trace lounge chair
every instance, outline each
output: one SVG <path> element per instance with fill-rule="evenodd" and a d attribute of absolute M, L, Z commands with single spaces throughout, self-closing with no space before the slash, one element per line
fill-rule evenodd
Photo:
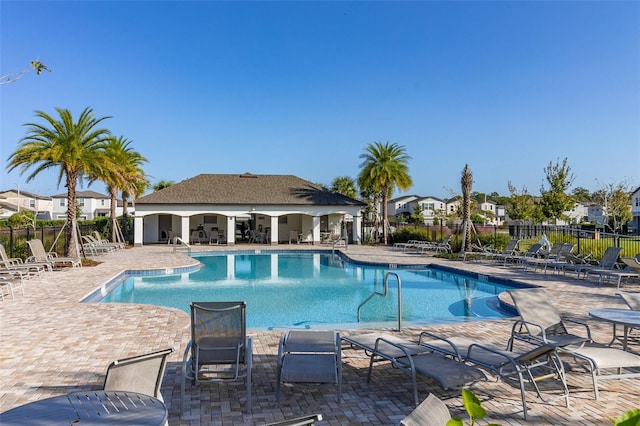
<path fill-rule="evenodd" d="M 0 266 L 1 264 L 0 271 L 6 271 L 14 273 L 15 275 L 26 276 L 26 278 L 33 276 L 42 276 L 49 265 L 45 264 L 35 263 L 25 264 L 21 258 L 9 258 L 7 254 L 4 246 L 0 243 Z"/>
<path fill-rule="evenodd" d="M 634 278 L 639 278 L 640 274 L 632 270 L 625 270 L 617 269 L 618 265 L 617 263 L 618 257 L 622 250 L 620 247 L 608 247 L 599 265 L 584 270 L 584 276 L 585 280 L 589 275 L 598 275 L 599 277 L 598 284 L 602 284 L 606 278 L 614 278 L 619 289 L 623 279 Z"/>
<path fill-rule="evenodd" d="M 5 295 L 4 290 L 6 287 L 7 291 L 7 296 L 11 296 L 11 300 L 15 298 L 15 289 L 17 288 L 21 289 L 22 295 L 24 295 L 24 281 L 21 276 L 17 276 L 10 274 L 0 274 L 0 300 L 4 300 Z"/>
<path fill-rule="evenodd" d="M 108 367 L 103 388 L 106 391 L 126 391 L 135 392 L 154 397 L 164 402 L 160 390 L 165 369 L 167 357 L 173 352 L 173 347 L 161 350 L 112 362 Z"/>
<path fill-rule="evenodd" d="M 374 363 L 388 361 L 395 367 L 411 376 L 415 406 L 419 406 L 416 377 L 418 373 L 422 374 L 437 381 L 443 389 L 458 388 L 479 381 L 487 380 L 485 374 L 477 368 L 465 364 L 457 360 L 435 353 L 431 349 L 387 333 L 367 333 L 367 334 L 345 336 L 341 339 L 355 349 L 363 349 L 370 359 L 367 381 L 370 381 Z"/>
<path fill-rule="evenodd" d="M 598 380 L 640 377 L 640 356 L 629 352 L 600 344 L 593 341 L 588 327 L 585 323 L 574 322 L 585 326 L 587 331 L 587 338 L 568 333 L 560 316 L 546 296 L 544 289 L 537 288 L 532 289 L 508 290 L 516 306 L 521 318 L 514 323 L 508 348 L 511 348 L 515 340 L 531 343 L 535 345 L 546 344 L 556 347 L 560 355 L 569 356 L 591 373 L 594 390 L 595 400 L 599 398 L 598 387 Z"/>
<path fill-rule="evenodd" d="M 533 267 L 534 272 L 537 271 L 538 267 L 542 268 L 544 273 L 546 273 L 548 268 L 550 267 L 555 269 L 560 268 L 567 262 L 566 255 L 571 253 L 575 245 L 570 243 L 554 243 L 549 253 L 540 255 L 542 257 L 530 257 L 525 259 L 523 265 L 526 270 L 529 266 Z"/>
<path fill-rule="evenodd" d="M 92 256 L 96 256 L 113 253 L 117 249 L 113 246 L 104 245 L 98 242 L 95 238 L 90 235 L 86 235 L 81 237 L 83 242 L 83 248 L 86 254 Z"/>
<path fill-rule="evenodd" d="M 514 351 L 512 346 L 509 350 L 503 350 L 482 344 L 461 336 L 445 338 L 426 331 L 421 333 L 419 344 L 440 353 L 485 369 L 500 380 L 507 381 L 517 381 L 520 389 L 524 419 L 528 418 L 525 387 L 527 383 L 533 385 L 539 398 L 544 402 L 564 398 L 566 406 L 569 407 L 569 393 L 566 382 L 563 366 L 554 346 L 543 344 L 524 351 Z M 562 392 L 558 395 L 544 397 L 537 383 L 546 379 L 558 379 L 562 385 Z"/>
<path fill-rule="evenodd" d="M 640 311 L 640 293 L 624 292 L 621 292 L 617 293 L 624 301 L 629 307 L 632 310 Z"/>
<path fill-rule="evenodd" d="M 569 257 L 567 257 L 573 261 L 563 267 L 564 274 L 567 271 L 575 271 L 577 274 L 577 278 L 580 279 L 580 274 L 583 274 L 583 279 L 585 279 L 590 271 L 603 270 L 611 270 L 615 267 L 617 260 L 622 248 L 618 247 L 608 247 L 605 251 L 600 261 L 596 264 L 592 263 L 586 259 Z"/>
<path fill-rule="evenodd" d="M 27 242 L 32 253 L 32 256 L 28 258 L 26 263 L 32 262 L 38 264 L 48 264 L 50 269 L 61 266 L 81 267 L 82 263 L 80 258 L 68 257 L 58 257 L 55 252 L 47 253 L 44 248 L 42 241 L 38 239 L 32 239 Z"/>
<path fill-rule="evenodd" d="M 299 243 L 298 238 L 298 231 L 296 230 L 290 230 L 289 233 L 289 244 L 292 244 L 292 241 L 296 243 Z"/>
<path fill-rule="evenodd" d="M 101 244 L 102 245 L 111 246 L 117 249 L 123 249 L 126 247 L 125 243 L 117 241 L 115 242 L 111 242 L 103 238 L 97 230 L 96 229 L 93 233 L 93 237 L 97 243 Z"/>
<path fill-rule="evenodd" d="M 246 335 L 246 302 L 192 302 L 190 306 L 191 314 L 191 339 L 186 348 L 183 356 L 180 404 L 180 415 L 184 410 L 184 405 L 186 381 L 191 380 L 193 384 L 246 380 L 247 410 L 250 414 L 252 409 L 251 388 L 252 360 L 252 339 Z"/>
<path fill-rule="evenodd" d="M 452 418 L 449 410 L 445 403 L 438 398 L 434 394 L 429 394 L 427 398 L 407 416 L 400 422 L 400 426 L 444 426 Z"/>
<path fill-rule="evenodd" d="M 516 254 L 519 241 L 518 239 L 511 239 L 504 248 L 502 252 L 487 251 L 483 252 L 473 253 L 477 258 L 485 258 L 486 260 L 490 260 L 494 261 L 498 259 L 503 258 L 506 256 L 511 256 Z"/>
<path fill-rule="evenodd" d="M 525 252 L 517 254 L 509 255 L 498 256 L 497 259 L 503 261 L 503 265 L 508 265 L 506 264 L 511 263 L 517 266 L 525 265 L 525 262 L 529 259 L 536 258 L 542 247 L 542 243 L 535 243 Z"/>
<path fill-rule="evenodd" d="M 209 240 L 208 242 L 210 245 L 215 243 L 216 244 L 220 244 L 220 240 L 219 231 L 216 229 L 212 229 L 210 232 L 209 236 Z"/>
<path fill-rule="evenodd" d="M 633 258 L 620 258 L 620 259 L 627 267 L 636 272 L 640 272 L 640 253 Z"/>
<path fill-rule="evenodd" d="M 442 241 L 434 243 L 426 243 L 420 244 L 416 246 L 418 253 L 422 254 L 430 252 L 443 253 L 451 253 L 452 249 L 450 243 L 452 235 L 447 235 Z"/>
<path fill-rule="evenodd" d="M 291 330 L 282 334 L 280 339 L 277 362 L 276 400 L 280 401 L 281 383 L 315 383 L 319 384 L 330 383 L 337 384 L 337 402 L 341 401 L 342 366 L 341 355 L 340 334 L 334 331 Z"/>

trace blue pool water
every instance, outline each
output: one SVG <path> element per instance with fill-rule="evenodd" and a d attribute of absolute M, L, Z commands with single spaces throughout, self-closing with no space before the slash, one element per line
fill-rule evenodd
<path fill-rule="evenodd" d="M 187 312 L 191 301 L 234 301 L 243 300 L 247 302 L 247 327 L 254 329 L 291 328 L 376 328 L 397 326 L 397 281 L 394 275 L 389 276 L 388 296 L 373 296 L 361 309 L 358 323 L 358 306 L 375 291 L 383 292 L 385 273 L 392 272 L 399 275 L 402 285 L 402 326 L 505 318 L 510 314 L 492 309 L 497 306 L 496 295 L 509 287 L 503 285 L 435 269 L 391 269 L 382 267 L 351 264 L 330 253 L 308 253 L 292 252 L 272 254 L 232 254 L 195 257 L 206 266 L 195 272 L 172 275 L 144 276 L 129 277 L 100 301 L 151 304 L 177 308 Z"/>

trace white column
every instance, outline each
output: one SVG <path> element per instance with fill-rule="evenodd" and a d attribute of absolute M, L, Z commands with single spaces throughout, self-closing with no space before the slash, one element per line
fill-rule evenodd
<path fill-rule="evenodd" d="M 320 217 L 318 216 L 314 216 L 313 219 L 313 243 L 320 242 Z"/>
<path fill-rule="evenodd" d="M 361 233 L 362 229 L 362 217 L 359 215 L 355 216 L 353 216 L 353 235 L 354 243 L 360 245 L 362 242 L 362 237 Z"/>
<path fill-rule="evenodd" d="M 235 216 L 229 216 L 227 220 L 226 240 L 228 245 L 234 245 L 235 243 L 235 238 L 236 220 Z"/>
<path fill-rule="evenodd" d="M 190 243 L 190 225 L 189 227 L 190 222 L 190 218 L 188 216 L 186 217 L 181 217 L 181 237 L 182 241 L 186 243 Z"/>
<path fill-rule="evenodd" d="M 266 242 L 273 245 L 273 244 L 277 245 L 278 243 L 278 232 L 279 234 L 278 225 L 278 217 L 276 216 L 271 216 L 270 226 L 271 230 L 270 235 L 270 241 Z"/>
<path fill-rule="evenodd" d="M 143 217 L 137 217 L 137 215 L 134 219 L 134 246 L 142 246 L 143 244 L 143 230 L 144 232 L 143 225 Z"/>

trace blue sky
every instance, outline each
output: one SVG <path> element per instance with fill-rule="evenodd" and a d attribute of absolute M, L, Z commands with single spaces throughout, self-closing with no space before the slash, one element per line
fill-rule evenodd
<path fill-rule="evenodd" d="M 113 116 L 103 124 L 117 136 L 124 136 L 150 161 L 145 168 L 153 183 L 162 180 L 180 181 L 202 173 L 292 174 L 328 186 L 336 176 L 357 177 L 363 151 L 373 141 L 396 143 L 406 148 L 414 186 L 404 193 L 445 197 L 460 191 L 460 174 L 466 163 L 472 169 L 475 191 L 508 195 L 507 181 L 538 195 L 547 164 L 566 158 L 576 178 L 573 185 L 595 190 L 605 184 L 626 181 L 634 188 L 640 185 L 640 2 L 482 2 L 370 2 L 262 1 L 258 2 L 86 1 L 1 1 L 0 6 L 0 75 L 21 70 L 37 57 L 53 70 L 38 77 L 31 72 L 18 81 L 0 87 L 0 137 L 2 165 L 0 190 L 15 188 L 47 195 L 65 192 L 64 183 L 57 188 L 57 173 L 43 173 L 27 184 L 17 170 L 8 174 L 5 162 L 26 132 L 23 124 L 35 121 L 34 110 L 55 114 L 55 107 L 70 109 L 76 116 L 87 106 L 99 116 Z M 104 192 L 100 183 L 87 188 Z"/>

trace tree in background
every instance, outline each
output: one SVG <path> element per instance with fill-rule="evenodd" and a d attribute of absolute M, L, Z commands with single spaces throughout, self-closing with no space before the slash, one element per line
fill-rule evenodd
<path fill-rule="evenodd" d="M 631 200 L 631 196 L 632 190 L 629 184 L 625 181 L 614 183 L 610 183 L 605 185 L 601 185 L 601 188 L 593 193 L 593 199 L 598 205 L 602 207 L 605 215 L 605 225 L 610 227 L 615 232 L 619 232 L 622 228 L 622 226 L 633 219 L 632 211 L 629 207 Z"/>
<path fill-rule="evenodd" d="M 174 185 L 174 183 L 173 181 L 161 180 L 153 186 L 153 191 L 156 192 L 166 188 L 170 187 Z"/>
<path fill-rule="evenodd" d="M 383 212 L 382 212 L 384 244 L 387 244 L 388 238 L 389 225 L 387 217 L 388 200 L 393 193 L 396 187 L 404 191 L 413 185 L 412 180 L 408 173 L 408 161 L 410 158 L 406 153 L 405 147 L 395 144 L 375 142 L 373 144 L 369 144 L 365 151 L 360 157 L 364 160 L 360 165 L 361 171 L 358 177 L 358 183 L 360 188 L 364 188 L 378 194 L 377 198 L 381 201 Z"/>
<path fill-rule="evenodd" d="M 544 170 L 546 180 L 549 186 L 548 190 L 541 186 L 541 206 L 543 215 L 548 219 L 556 223 L 558 219 L 563 217 L 563 212 L 569 210 L 573 207 L 574 201 L 572 196 L 567 193 L 575 178 L 570 168 L 567 163 L 567 157 L 561 163 L 557 160 L 555 164 L 551 162 Z"/>
<path fill-rule="evenodd" d="M 331 187 L 331 191 L 336 192 L 351 198 L 356 199 L 358 194 L 355 181 L 351 177 L 345 176 L 341 176 L 335 178 L 332 182 Z"/>
<path fill-rule="evenodd" d="M 113 166 L 103 151 L 111 133 L 106 129 L 97 127 L 101 122 L 109 117 L 96 118 L 91 108 L 85 108 L 74 123 L 70 110 L 55 108 L 60 117 L 59 121 L 42 111 L 36 111 L 36 117 L 43 119 L 45 124 L 27 123 L 27 135 L 20 142 L 15 152 L 9 156 L 7 168 L 10 171 L 20 166 L 20 175 L 35 166 L 35 170 L 27 177 L 27 183 L 42 171 L 52 168 L 59 168 L 58 186 L 64 177 L 67 190 L 67 225 L 65 229 L 67 235 L 64 252 L 65 256 L 79 256 L 76 205 L 76 187 L 85 177 L 103 174 L 104 170 Z"/>
<path fill-rule="evenodd" d="M 416 206 L 413 212 L 408 216 L 407 221 L 409 223 L 416 225 L 424 225 L 425 219 L 422 213 L 423 213 L 423 209 L 420 204 L 416 204 Z"/>
<path fill-rule="evenodd" d="M 51 70 L 45 65 L 41 62 L 37 60 L 29 62 L 31 64 L 21 71 L 0 76 L 0 85 L 12 83 L 18 80 L 24 75 L 32 70 L 35 70 L 37 75 L 41 75 L 42 71 L 46 71 L 51 72 Z"/>
<path fill-rule="evenodd" d="M 467 164 L 466 163 L 461 176 L 462 206 L 463 225 L 462 244 L 460 253 L 464 253 L 466 250 L 471 248 L 472 240 L 472 233 L 473 227 L 471 219 L 471 197 L 473 181 L 473 176 Z"/>
<path fill-rule="evenodd" d="M 589 190 L 583 187 L 577 187 L 572 190 L 571 194 L 572 194 L 574 200 L 580 202 L 591 202 L 592 198 L 591 194 Z"/>
<path fill-rule="evenodd" d="M 507 213 L 510 219 L 513 220 L 525 221 L 533 219 L 534 215 L 534 204 L 533 198 L 525 187 L 522 188 L 522 191 L 518 191 L 516 187 L 508 180 L 508 187 L 510 195 L 509 201 L 507 205 Z"/>

